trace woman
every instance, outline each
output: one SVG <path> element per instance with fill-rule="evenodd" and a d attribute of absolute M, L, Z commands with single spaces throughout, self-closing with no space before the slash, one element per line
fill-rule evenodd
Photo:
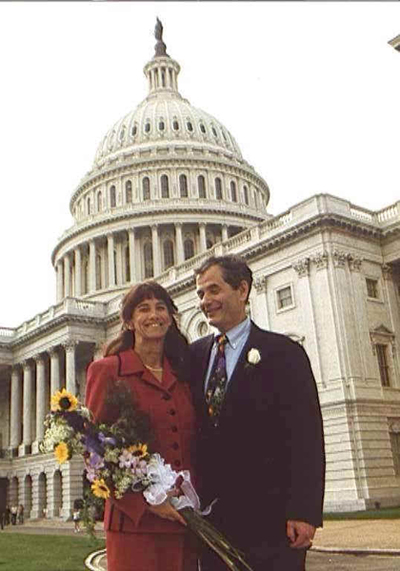
<path fill-rule="evenodd" d="M 110 402 L 110 396 L 118 390 L 117 382 L 121 381 L 128 388 L 137 409 L 147 414 L 151 425 L 153 451 L 158 452 L 175 471 L 188 470 L 192 473 L 193 442 L 195 431 L 195 422 L 189 387 L 185 381 L 186 359 L 188 348 L 186 340 L 179 331 L 175 321 L 176 307 L 165 289 L 150 280 L 136 285 L 124 296 L 121 313 L 122 329 L 120 335 L 107 346 L 104 358 L 93 362 L 88 369 L 86 395 L 86 404 L 98 422 L 115 423 L 118 413 Z M 108 571 L 197 571 L 197 558 L 182 517 L 167 500 L 162 505 L 152 506 L 146 503 L 142 493 L 132 492 L 117 500 L 113 498 L 106 500 L 104 523 L 106 532 Z"/>

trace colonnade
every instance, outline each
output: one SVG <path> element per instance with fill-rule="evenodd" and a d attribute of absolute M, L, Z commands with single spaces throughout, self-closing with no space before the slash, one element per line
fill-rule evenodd
<path fill-rule="evenodd" d="M 130 228 L 125 231 L 115 231 L 89 240 L 74 247 L 57 260 L 56 264 L 57 284 L 57 303 L 65 297 L 72 296 L 77 297 L 107 288 L 111 288 L 128 282 L 133 283 L 152 276 L 157 276 L 169 267 L 162 246 L 168 228 L 173 228 L 171 235 L 173 247 L 174 266 L 181 264 L 189 257 L 206 251 L 209 246 L 207 238 L 211 225 L 214 239 L 225 241 L 229 238 L 229 226 L 225 224 L 208 225 L 204 222 L 193 224 L 186 224 L 178 222 L 169 224 L 155 224 L 138 228 Z M 152 247 L 152 259 L 145 264 L 143 249 L 145 242 L 150 242 Z M 185 249 L 185 236 L 189 228 L 193 247 L 189 256 Z M 152 266 L 152 271 L 148 272 L 145 268 L 149 262 Z"/>
<path fill-rule="evenodd" d="M 9 447 L 13 456 L 24 456 L 32 452 L 38 452 L 39 443 L 43 439 L 45 415 L 49 412 L 51 395 L 65 386 L 67 390 L 75 394 L 77 393 L 75 357 L 78 342 L 72 340 L 60 345 L 51 347 L 46 351 L 11 367 L 11 399 L 9 437 Z"/>

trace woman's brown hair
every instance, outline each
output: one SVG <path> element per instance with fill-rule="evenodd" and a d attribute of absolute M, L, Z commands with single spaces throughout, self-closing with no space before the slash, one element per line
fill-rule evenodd
<path fill-rule="evenodd" d="M 117 354 L 130 348 L 134 348 L 135 342 L 134 332 L 128 328 L 128 324 L 132 318 L 135 308 L 146 299 L 154 298 L 164 302 L 172 321 L 164 341 L 164 353 L 175 372 L 180 380 L 185 380 L 188 368 L 188 354 L 189 352 L 187 339 L 179 330 L 176 322 L 177 308 L 169 294 L 161 285 L 154 281 L 146 281 L 134 285 L 125 295 L 122 300 L 120 315 L 121 323 L 121 330 L 118 336 L 107 344 L 104 351 L 104 357 Z"/>

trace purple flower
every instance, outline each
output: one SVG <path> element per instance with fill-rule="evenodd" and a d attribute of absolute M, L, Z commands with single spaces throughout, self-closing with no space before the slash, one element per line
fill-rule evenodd
<path fill-rule="evenodd" d="M 113 437 L 108 437 L 106 436 L 101 432 L 98 433 L 98 438 L 100 441 L 104 446 L 108 445 L 115 446 L 116 444 L 116 439 Z"/>

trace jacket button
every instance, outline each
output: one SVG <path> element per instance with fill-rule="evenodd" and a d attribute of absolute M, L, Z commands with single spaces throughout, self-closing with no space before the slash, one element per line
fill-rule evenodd
<path fill-rule="evenodd" d="M 170 409 L 169 414 L 173 416 L 176 414 L 176 413 L 175 409 Z"/>
<path fill-rule="evenodd" d="M 178 450 L 179 448 L 179 444 L 176 442 L 174 442 L 172 446 L 172 447 L 174 450 Z"/>
<path fill-rule="evenodd" d="M 174 463 L 175 466 L 179 467 L 181 464 L 180 460 L 175 460 Z"/>
<path fill-rule="evenodd" d="M 178 431 L 178 427 L 176 425 L 172 425 L 171 428 L 172 432 L 176 433 Z"/>
<path fill-rule="evenodd" d="M 167 394 L 163 394 L 161 398 L 166 401 L 170 400 L 172 398 L 171 395 Z"/>

